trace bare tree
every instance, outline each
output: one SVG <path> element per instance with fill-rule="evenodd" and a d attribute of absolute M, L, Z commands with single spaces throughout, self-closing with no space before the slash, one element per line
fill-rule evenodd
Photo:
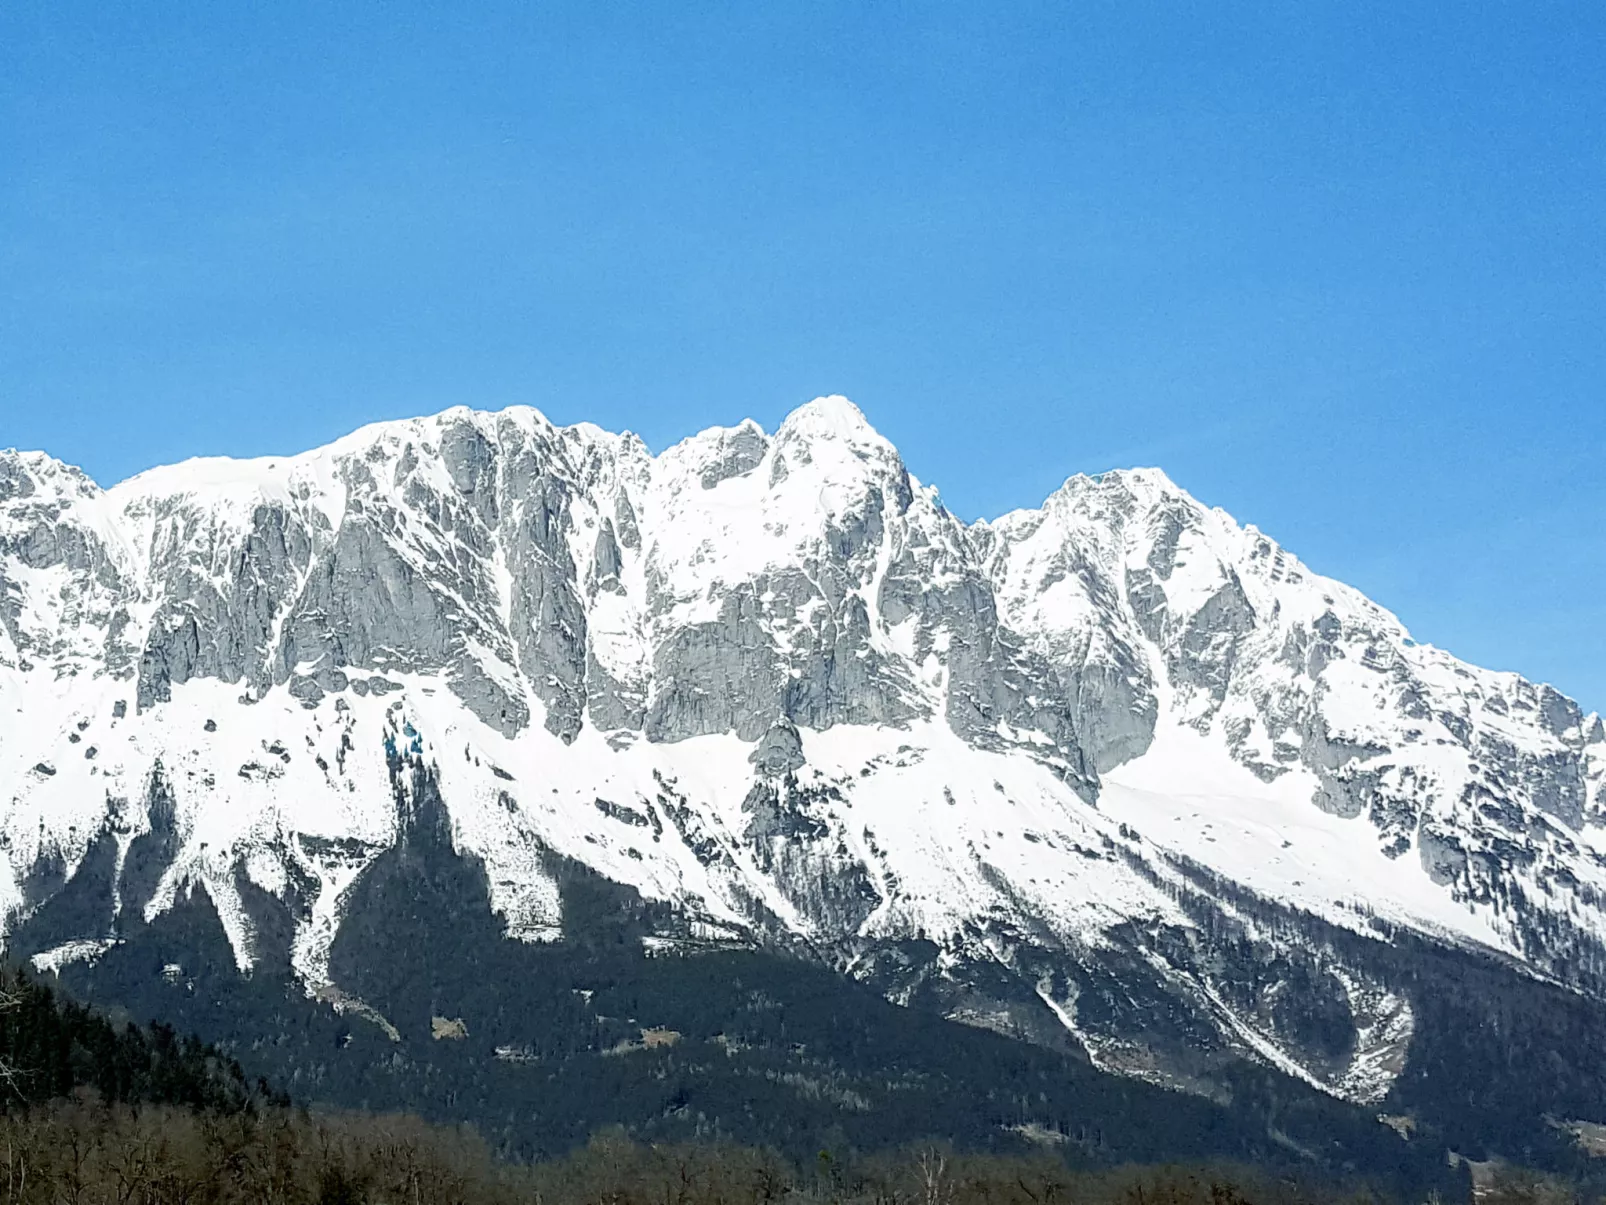
<path fill-rule="evenodd" d="M 953 1197 L 953 1186 L 947 1174 L 948 1166 L 948 1157 L 931 1146 L 921 1151 L 917 1161 L 917 1167 L 920 1177 L 922 1192 L 922 1205 L 951 1205 Z"/>
<path fill-rule="evenodd" d="M 0 1056 L 0 1081 L 18 1101 L 26 1099 L 21 1082 L 24 1073 L 10 1060 Z M 7 987 L 0 987 L 0 1015 L 16 1012 L 21 1008 L 24 999 L 21 992 Z"/>

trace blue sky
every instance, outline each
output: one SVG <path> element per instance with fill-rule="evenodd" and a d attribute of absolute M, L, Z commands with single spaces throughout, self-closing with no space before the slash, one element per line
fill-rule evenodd
<path fill-rule="evenodd" d="M 1417 634 L 1472 660 L 1553 681 L 1591 707 L 1606 708 L 1606 6 L 1545 4 L 782 4 L 114 5 L 13 0 L 0 8 L 0 446 L 43 447 L 109 483 L 147 466 L 198 454 L 299 451 L 375 418 L 528 401 L 553 417 L 639 431 L 656 448 L 702 427 L 753 416 L 768 425 L 813 394 L 846 392 L 967 518 L 1036 503 L 1069 473 L 1148 463 L 1398 612 Z"/>

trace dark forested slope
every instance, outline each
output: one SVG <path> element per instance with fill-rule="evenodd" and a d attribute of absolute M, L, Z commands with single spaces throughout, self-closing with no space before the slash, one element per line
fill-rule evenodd
<path fill-rule="evenodd" d="M 222 1113 L 246 1111 L 262 1104 L 285 1104 L 288 1099 L 271 1091 L 263 1080 L 250 1083 L 237 1060 L 193 1036 L 180 1037 L 174 1027 L 157 1021 L 143 1026 L 128 1022 L 117 1024 L 95 1010 L 62 997 L 48 985 L 17 969 L 0 973 L 0 1109 L 13 1111 L 86 1090 L 105 1103 L 161 1104 Z"/>

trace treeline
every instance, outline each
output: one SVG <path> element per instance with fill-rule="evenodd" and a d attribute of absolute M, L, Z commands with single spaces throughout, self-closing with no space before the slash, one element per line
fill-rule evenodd
<path fill-rule="evenodd" d="M 264 1104 L 286 1105 L 289 1101 L 260 1082 L 250 1084 L 238 1062 L 194 1037 L 182 1037 L 166 1025 L 115 1024 L 96 1011 L 66 999 L 19 969 L 0 970 L 0 1111 L 9 1112 L 85 1090 L 106 1103 L 164 1104 L 220 1113 L 238 1112 Z"/>
<path fill-rule="evenodd" d="M 1049 1153 L 1036 1158 L 963 1155 L 932 1147 L 840 1161 L 824 1151 L 804 1167 L 773 1152 L 714 1142 L 648 1146 L 608 1133 L 561 1159 L 526 1166 L 501 1161 L 470 1130 L 428 1126 L 412 1116 L 314 1115 L 278 1107 L 221 1115 L 176 1107 L 113 1105 L 82 1098 L 40 1105 L 0 1117 L 0 1204 L 11 1205 L 433 1205 L 1048 1205 L 1324 1205 L 1373 1200 L 1362 1194 L 1280 1179 L 1243 1167 L 1170 1167 L 1077 1172 Z"/>

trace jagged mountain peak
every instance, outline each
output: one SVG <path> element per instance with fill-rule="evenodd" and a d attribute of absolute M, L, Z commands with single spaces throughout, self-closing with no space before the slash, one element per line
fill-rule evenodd
<path fill-rule="evenodd" d="M 782 422 L 777 433 L 794 439 L 809 438 L 822 438 L 880 447 L 890 445 L 872 426 L 859 407 L 846 397 L 839 395 L 828 395 L 815 398 L 795 408 Z"/>
<path fill-rule="evenodd" d="M 809 477 L 829 486 L 849 486 L 874 479 L 888 470 L 901 475 L 902 462 L 893 446 L 872 427 L 859 408 L 843 396 L 819 397 L 792 410 L 771 436 L 751 417 L 732 427 L 711 427 L 667 449 L 659 459 L 665 473 L 691 472 L 707 490 L 727 478 L 743 476 L 767 462 L 771 466 L 766 478 L 771 489 L 783 482 L 794 468 L 807 469 Z"/>
<path fill-rule="evenodd" d="M 0 503 L 39 495 L 61 499 L 94 498 L 100 493 L 99 487 L 80 469 L 57 459 L 41 451 L 25 451 L 12 448 L 0 450 Z"/>

